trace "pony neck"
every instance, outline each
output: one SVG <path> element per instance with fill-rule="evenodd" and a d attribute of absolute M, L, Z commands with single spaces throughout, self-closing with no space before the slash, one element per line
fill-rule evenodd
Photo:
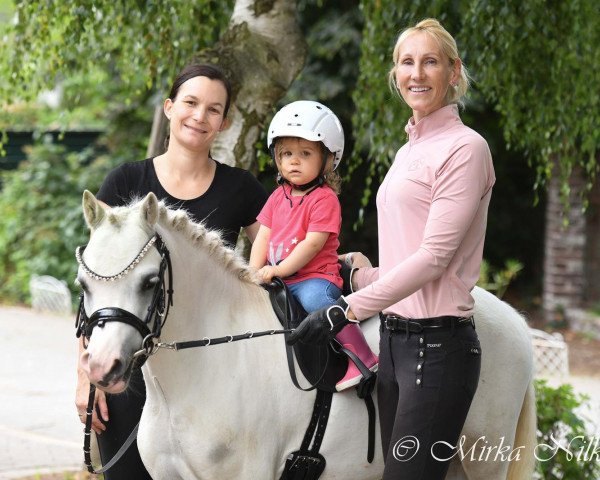
<path fill-rule="evenodd" d="M 205 231 L 206 239 L 180 231 L 176 231 L 169 227 L 160 226 L 156 229 L 168 247 L 171 255 L 174 283 L 174 302 L 163 332 L 171 337 L 165 341 L 194 339 L 206 337 L 232 335 L 254 330 L 279 328 L 269 303 L 268 296 L 261 287 L 247 278 L 250 274 L 239 258 L 217 240 L 214 232 Z"/>

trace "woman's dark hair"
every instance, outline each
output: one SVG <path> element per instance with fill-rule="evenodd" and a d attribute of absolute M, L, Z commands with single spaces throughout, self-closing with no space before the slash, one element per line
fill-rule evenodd
<path fill-rule="evenodd" d="M 206 77 L 212 80 L 218 80 L 223 84 L 226 90 L 226 104 L 225 102 L 223 117 L 227 116 L 230 107 L 231 97 L 231 86 L 230 82 L 221 69 L 215 65 L 207 64 L 192 64 L 185 67 L 177 76 L 174 81 L 168 98 L 174 101 L 182 84 L 188 80 L 199 76 Z"/>

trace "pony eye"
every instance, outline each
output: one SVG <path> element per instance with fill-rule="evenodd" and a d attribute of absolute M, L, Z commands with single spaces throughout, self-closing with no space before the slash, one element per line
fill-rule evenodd
<path fill-rule="evenodd" d="M 89 289 L 87 283 L 82 279 L 76 278 L 75 282 L 74 282 L 76 286 L 78 286 L 84 293 L 88 293 Z"/>
<path fill-rule="evenodd" d="M 154 289 L 159 280 L 158 276 L 148 277 L 143 283 L 142 286 L 142 290 L 145 291 Z"/>

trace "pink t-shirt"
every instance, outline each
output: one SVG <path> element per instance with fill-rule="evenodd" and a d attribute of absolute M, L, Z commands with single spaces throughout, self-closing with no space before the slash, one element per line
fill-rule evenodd
<path fill-rule="evenodd" d="M 341 226 L 341 207 L 336 194 L 329 186 L 322 186 L 303 196 L 293 196 L 286 190 L 288 199 L 284 194 L 284 188 L 290 189 L 289 185 L 283 185 L 275 190 L 270 196 L 257 218 L 260 223 L 270 229 L 270 239 L 266 261 L 272 265 L 276 265 L 290 254 L 298 243 L 306 238 L 307 232 L 329 232 L 330 234 L 324 246 L 311 261 L 293 275 L 285 279 L 286 283 L 290 284 L 313 278 L 323 278 L 342 288 L 342 280 L 340 276 L 337 252 L 339 245 L 338 237 Z"/>
<path fill-rule="evenodd" d="M 474 302 L 470 292 L 478 280 L 483 251 L 488 207 L 495 178 L 491 155 L 486 141 L 477 133 L 464 125 L 460 119 L 457 106 L 452 104 L 431 113 L 414 126 L 412 118 L 406 128 L 409 140 L 398 152 L 395 159 L 377 193 L 379 260 L 379 268 L 358 270 L 354 276 L 361 290 L 345 298 L 358 319 L 365 319 L 381 311 L 411 318 L 425 318 L 445 315 L 468 316 L 472 314 Z"/>

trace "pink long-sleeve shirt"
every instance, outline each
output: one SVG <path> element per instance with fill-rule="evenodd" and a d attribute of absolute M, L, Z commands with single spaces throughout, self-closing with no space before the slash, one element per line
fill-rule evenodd
<path fill-rule="evenodd" d="M 472 313 L 474 302 L 470 292 L 478 279 L 483 252 L 488 207 L 495 178 L 491 155 L 486 140 L 462 123 L 456 105 L 451 104 L 435 111 L 414 124 L 411 117 L 406 127 L 409 141 L 398 151 L 395 159 L 377 193 L 379 256 L 379 268 L 357 270 L 354 278 L 361 289 L 345 298 L 357 319 L 365 319 L 381 311 L 415 319 L 449 315 L 465 317 Z"/>

